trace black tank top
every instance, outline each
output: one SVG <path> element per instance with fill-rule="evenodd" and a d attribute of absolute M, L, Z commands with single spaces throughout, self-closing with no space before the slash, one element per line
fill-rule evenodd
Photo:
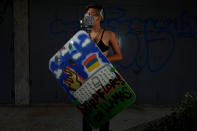
<path fill-rule="evenodd" d="M 104 34 L 104 30 L 103 30 L 100 41 L 97 43 L 97 45 L 101 50 L 103 52 L 107 51 L 109 48 L 109 46 L 105 45 L 102 40 L 103 34 Z"/>

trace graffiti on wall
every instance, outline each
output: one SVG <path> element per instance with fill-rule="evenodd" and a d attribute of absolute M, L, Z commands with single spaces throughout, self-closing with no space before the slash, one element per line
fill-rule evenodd
<path fill-rule="evenodd" d="M 110 6 L 105 9 L 106 15 L 104 22 L 102 23 L 105 28 L 113 30 L 118 36 L 120 38 L 121 49 L 129 48 L 127 44 L 131 44 L 129 46 L 131 49 L 133 43 L 135 46 L 135 50 L 133 55 L 129 57 L 126 57 L 126 61 L 116 63 L 121 69 L 126 70 L 131 68 L 135 66 L 140 70 L 144 70 L 145 69 L 151 72 L 157 72 L 162 70 L 170 61 L 173 57 L 176 48 L 177 40 L 182 39 L 188 38 L 193 40 L 197 40 L 197 15 L 190 13 L 192 12 L 186 11 L 181 12 L 176 16 L 160 16 L 158 15 L 154 17 L 146 17 L 132 16 L 126 9 L 118 7 Z M 60 18 L 56 18 L 51 21 L 49 28 L 52 35 L 65 35 L 65 42 L 68 38 L 66 36 L 71 32 L 76 31 L 80 29 L 79 20 L 74 20 L 68 22 Z M 159 44 L 166 51 L 162 54 L 159 54 L 160 50 L 155 47 Z M 157 56 L 158 54 L 158 62 L 153 59 L 152 55 Z M 151 49 L 155 48 L 159 51 L 157 51 Z M 123 51 L 123 58 L 125 54 L 126 55 Z"/>

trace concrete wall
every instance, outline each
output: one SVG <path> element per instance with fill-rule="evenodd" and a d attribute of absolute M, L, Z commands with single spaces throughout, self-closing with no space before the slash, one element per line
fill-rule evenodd
<path fill-rule="evenodd" d="M 197 78 L 195 74 L 197 63 L 195 59 L 196 55 L 196 35 L 195 31 L 197 26 L 196 23 L 196 17 L 197 13 L 196 9 L 192 7 L 192 3 L 181 3 L 178 1 L 166 1 L 160 2 L 153 0 L 149 1 L 143 0 L 129 1 L 131 0 L 119 1 L 109 0 L 107 1 L 99 1 L 104 4 L 105 12 L 105 19 L 103 26 L 107 29 L 111 29 L 118 35 L 121 48 L 124 58 L 122 61 L 114 64 L 118 70 L 133 88 L 136 93 L 137 97 L 136 103 L 153 104 L 164 104 L 175 103 L 179 101 L 187 91 L 196 91 L 196 82 Z M 31 48 L 30 64 L 32 85 L 31 88 L 31 99 L 33 103 L 42 102 L 68 102 L 66 95 L 48 70 L 48 60 L 79 28 L 79 19 L 82 15 L 83 8 L 88 2 L 78 0 L 78 2 L 66 1 L 61 0 L 59 1 L 38 2 L 30 0 L 30 26 Z"/>
<path fill-rule="evenodd" d="M 103 28 L 112 30 L 118 35 L 119 41 L 124 58 L 121 62 L 113 63 L 117 69 L 130 85 L 137 95 L 137 99 L 136 103 L 145 104 L 169 104 L 179 102 L 183 96 L 188 91 L 197 91 L 197 84 L 196 69 L 197 63 L 196 58 L 197 36 L 196 32 L 197 26 L 197 12 L 192 1 L 180 2 L 178 0 L 172 1 L 168 0 L 160 2 L 153 0 L 148 1 L 146 0 L 124 0 L 126 1 L 113 0 L 103 1 L 98 1 L 104 5 L 105 17 L 103 24 Z M 79 20 L 82 15 L 83 7 L 91 0 L 78 0 L 73 2 L 71 1 L 60 0 L 56 1 L 48 0 L 47 2 L 35 0 L 29 0 L 29 46 L 29 64 L 27 58 L 25 61 L 25 65 L 29 65 L 30 87 L 19 89 L 27 93 L 18 94 L 20 96 L 24 96 L 21 94 L 27 94 L 25 97 L 29 98 L 30 103 L 70 103 L 70 101 L 63 90 L 59 85 L 48 69 L 48 62 L 50 58 L 79 28 Z M 27 82 L 28 76 L 28 72 L 26 77 L 21 78 Z M 28 95 L 28 90 L 30 88 L 30 98 Z"/>
<path fill-rule="evenodd" d="M 14 20 L 13 22 L 14 28 L 13 32 L 14 32 L 14 70 L 15 71 L 14 75 L 14 79 L 15 97 L 15 104 L 29 104 L 29 96 L 30 92 L 29 83 L 29 47 L 28 20 L 28 1 L 26 0 L 13 0 L 13 16 Z"/>

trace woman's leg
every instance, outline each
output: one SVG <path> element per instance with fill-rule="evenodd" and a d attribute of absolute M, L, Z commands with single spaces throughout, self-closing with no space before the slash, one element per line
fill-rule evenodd
<path fill-rule="evenodd" d="M 89 124 L 84 118 L 84 116 L 82 122 L 83 124 L 82 125 L 83 131 L 92 131 L 92 128 Z"/>
<path fill-rule="evenodd" d="M 109 124 L 110 126 L 109 120 L 107 123 L 99 128 L 99 131 L 109 131 L 110 127 Z"/>

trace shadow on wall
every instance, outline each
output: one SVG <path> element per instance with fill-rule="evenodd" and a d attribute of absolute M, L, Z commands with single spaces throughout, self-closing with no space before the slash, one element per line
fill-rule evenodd
<path fill-rule="evenodd" d="M 0 3 L 0 23 L 1 25 L 4 21 L 4 19 L 6 12 L 6 11 L 8 7 L 10 0 L 1 0 Z"/>

